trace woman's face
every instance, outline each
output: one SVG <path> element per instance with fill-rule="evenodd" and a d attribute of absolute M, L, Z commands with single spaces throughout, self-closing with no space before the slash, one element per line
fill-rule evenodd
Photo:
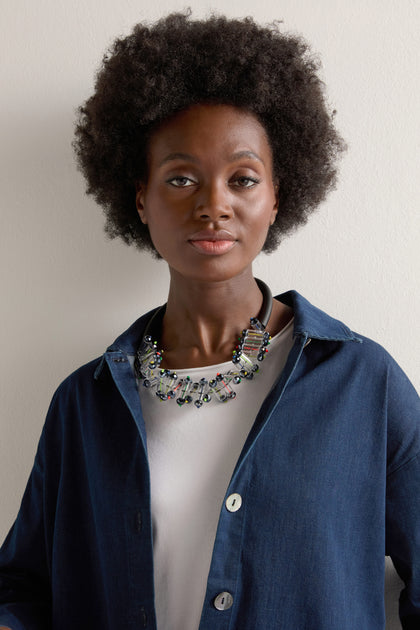
<path fill-rule="evenodd" d="M 214 282 L 232 278 L 250 270 L 252 263 L 264 244 L 269 226 L 274 222 L 277 211 L 277 198 L 272 176 L 272 154 L 264 128 L 253 115 L 231 106 L 221 105 L 196 105 L 180 113 L 160 126 L 150 140 L 148 182 L 138 184 L 137 207 L 141 220 L 147 224 L 155 247 L 173 271 L 192 279 Z"/>

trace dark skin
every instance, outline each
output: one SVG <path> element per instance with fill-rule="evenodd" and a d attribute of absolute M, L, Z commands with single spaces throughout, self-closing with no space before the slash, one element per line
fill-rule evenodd
<path fill-rule="evenodd" d="M 137 185 L 136 203 L 141 220 L 148 225 L 154 245 L 169 267 L 171 279 L 166 313 L 163 322 L 160 346 L 166 351 L 161 366 L 174 369 L 200 367 L 227 361 L 231 358 L 234 342 L 241 330 L 249 326 L 250 317 L 258 315 L 262 305 L 262 295 L 253 277 L 252 264 L 264 244 L 268 229 L 277 214 L 277 192 L 272 173 L 272 153 L 264 128 L 252 114 L 227 105 L 196 105 L 180 113 L 174 118 L 162 124 L 152 137 L 149 146 L 149 167 L 148 180 Z M 267 328 L 272 336 L 280 331 L 293 315 L 289 308 L 275 300 Z"/>

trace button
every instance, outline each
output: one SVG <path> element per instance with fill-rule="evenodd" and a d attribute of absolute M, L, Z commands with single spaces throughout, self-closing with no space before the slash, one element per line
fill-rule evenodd
<path fill-rule="evenodd" d="M 232 595 L 228 592 L 222 592 L 215 597 L 214 604 L 215 608 L 220 611 L 228 610 L 233 604 L 233 599 Z"/>
<path fill-rule="evenodd" d="M 239 510 L 242 504 L 242 499 L 241 495 L 237 493 L 233 493 L 227 498 L 225 503 L 226 507 L 229 512 L 235 512 Z"/>

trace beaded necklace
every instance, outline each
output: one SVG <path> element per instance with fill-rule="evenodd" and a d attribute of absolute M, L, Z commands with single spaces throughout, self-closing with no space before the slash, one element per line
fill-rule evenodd
<path fill-rule="evenodd" d="M 263 295 L 263 303 L 258 318 L 254 317 L 250 318 L 250 328 L 244 329 L 232 354 L 233 367 L 222 374 L 218 372 L 213 379 L 202 378 L 198 381 L 194 381 L 188 376 L 180 379 L 175 371 L 160 368 L 164 350 L 157 349 L 157 341 L 154 341 L 151 332 L 154 323 L 163 316 L 166 309 L 166 304 L 157 309 L 148 323 L 141 343 L 136 353 L 134 364 L 135 374 L 144 387 L 155 390 L 156 396 L 162 401 L 175 400 L 180 407 L 192 403 L 198 408 L 214 400 L 221 402 L 227 402 L 236 398 L 236 392 L 231 386 L 240 384 L 244 380 L 251 380 L 259 370 L 259 365 L 263 360 L 267 352 L 271 337 L 265 329 L 270 317 L 272 309 L 272 295 L 270 289 L 263 281 L 255 279 Z"/>

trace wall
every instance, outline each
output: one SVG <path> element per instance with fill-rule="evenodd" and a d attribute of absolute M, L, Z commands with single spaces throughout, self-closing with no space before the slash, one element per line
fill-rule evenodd
<path fill-rule="evenodd" d="M 143 311 L 165 300 L 167 274 L 164 265 L 119 243 L 104 240 L 100 210 L 84 194 L 84 185 L 74 166 L 70 147 L 75 108 L 91 93 L 94 73 L 104 50 L 117 35 L 128 33 L 135 21 L 156 18 L 171 10 L 184 8 L 185 1 L 83 0 L 16 0 L 12 3 L 3 2 L 0 39 L 2 66 L 1 131 L 1 307 L 0 538 L 5 535 L 17 511 L 49 400 L 57 384 L 78 365 L 101 353 L 111 340 Z M 210 7 L 233 16 L 252 15 L 262 22 L 283 18 L 285 29 L 304 33 L 321 56 L 331 104 L 337 109 L 337 125 L 350 146 L 341 168 L 340 185 L 307 226 L 288 239 L 276 254 L 258 259 L 255 275 L 265 278 L 276 292 L 295 287 L 318 305 L 346 322 L 354 329 L 379 341 L 394 355 L 418 388 L 420 381 L 417 335 L 420 315 L 418 234 L 419 230 L 419 89 L 418 85 L 420 6 L 417 0 L 305 0 L 215 1 L 210 5 L 202 0 L 191 3 L 196 16 L 206 15 Z M 388 629 L 399 627 L 395 615 L 398 580 L 390 568 L 387 575 Z"/>

